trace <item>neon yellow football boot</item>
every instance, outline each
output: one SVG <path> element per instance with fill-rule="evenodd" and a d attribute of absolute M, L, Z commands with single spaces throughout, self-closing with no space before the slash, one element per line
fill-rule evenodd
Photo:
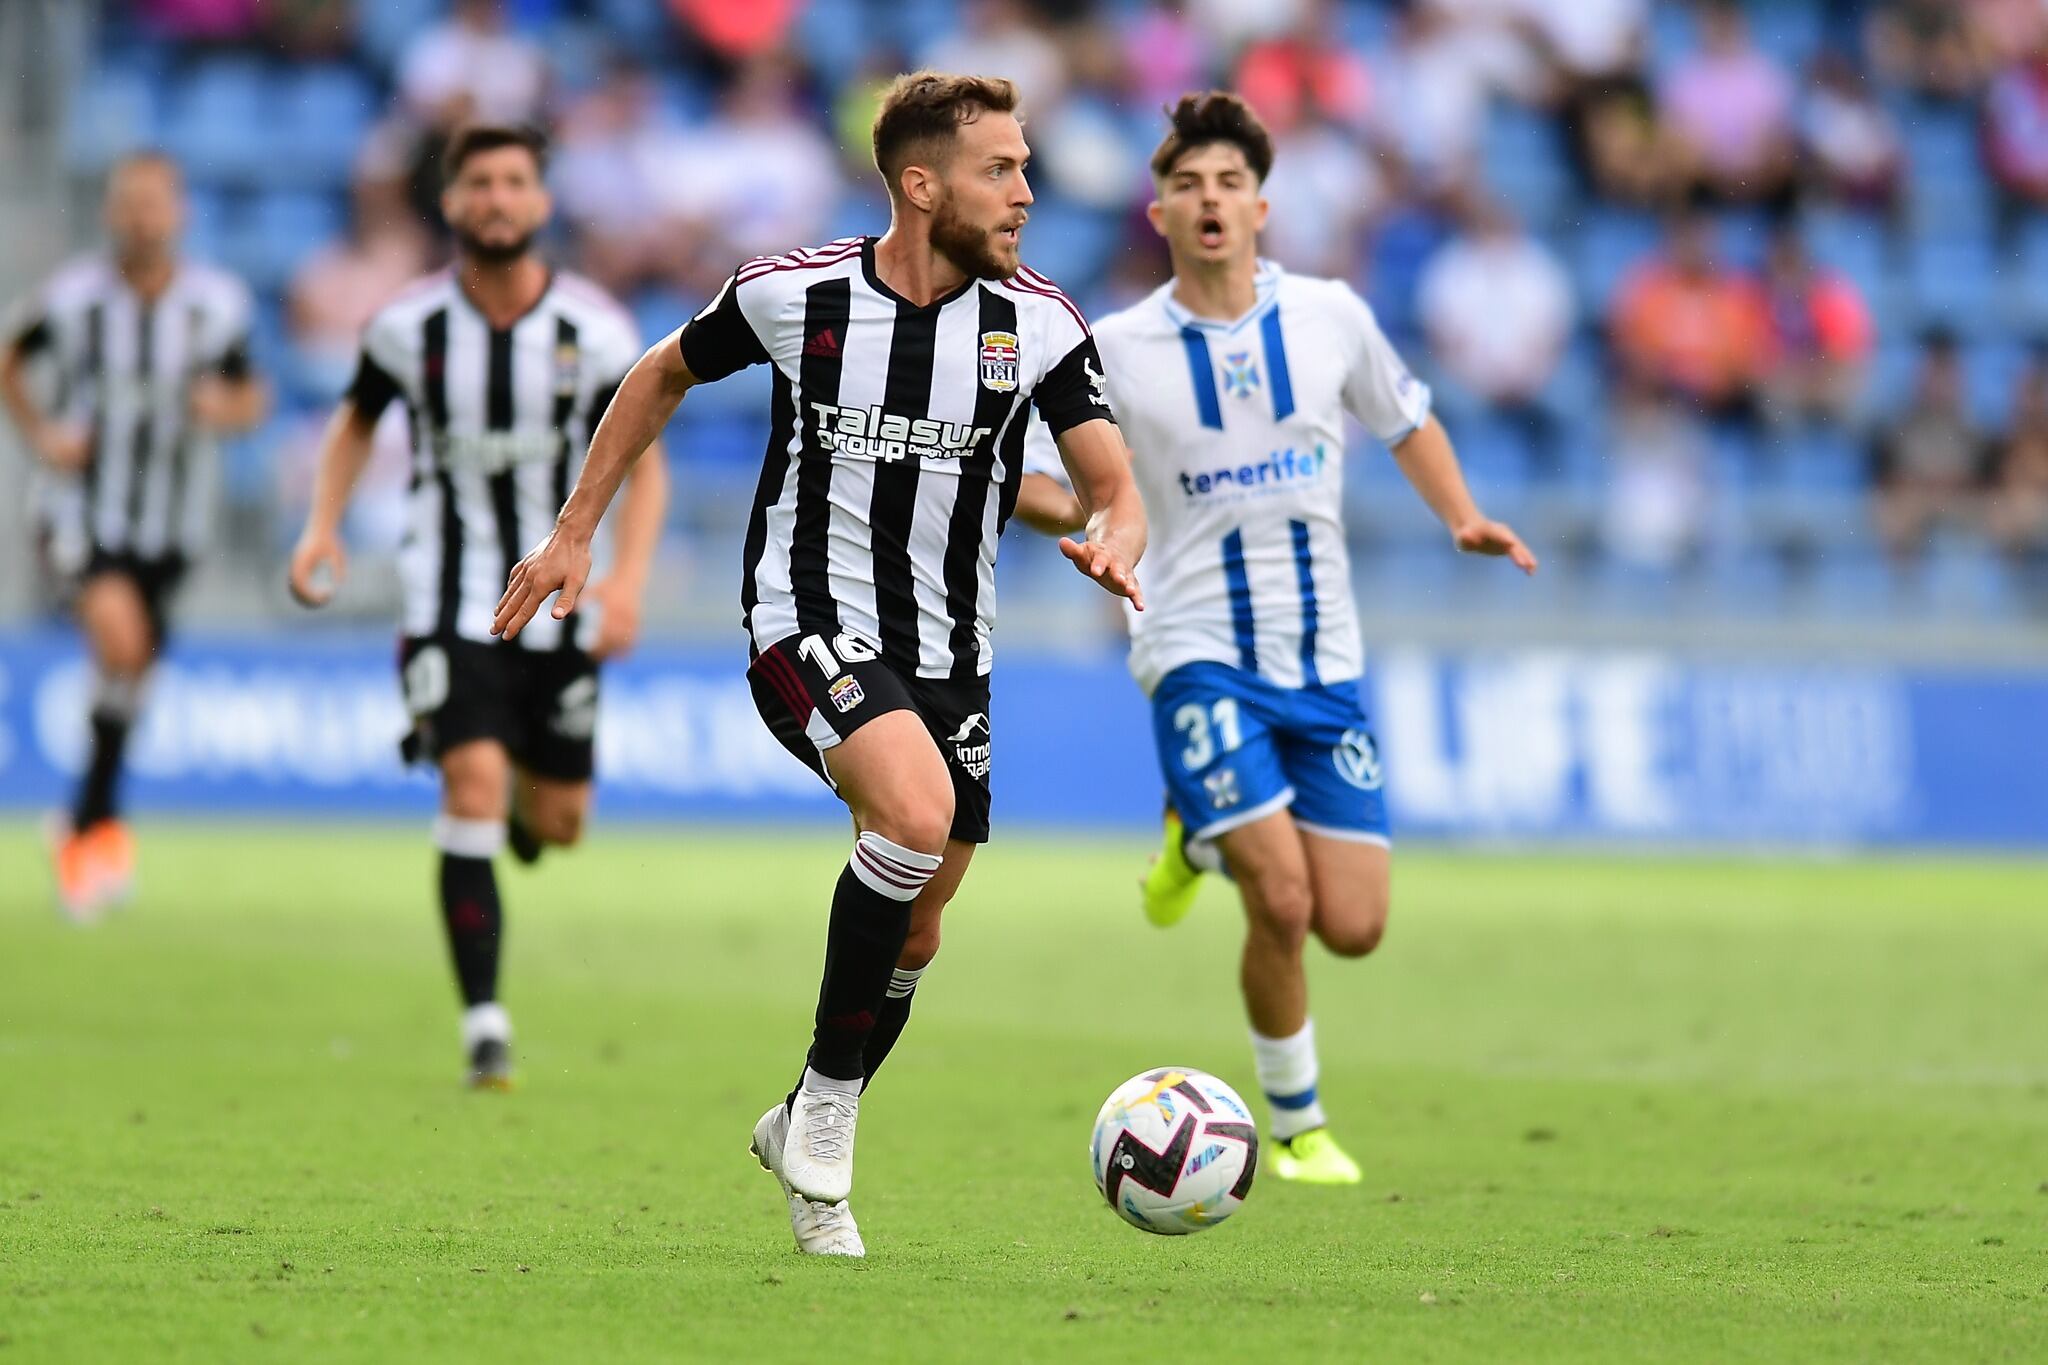
<path fill-rule="evenodd" d="M 1272 1165 L 1275 1175 L 1282 1180 L 1319 1185 L 1345 1185 L 1362 1183 L 1362 1173 L 1357 1163 L 1344 1152 L 1326 1127 L 1317 1127 L 1295 1135 L 1292 1139 L 1275 1142 Z"/>
<path fill-rule="evenodd" d="M 1189 863 L 1184 848 L 1184 826 L 1178 814 L 1170 807 L 1165 811 L 1163 844 L 1141 883 L 1143 910 L 1148 921 L 1158 927 L 1170 927 L 1181 921 L 1193 907 L 1199 891 L 1200 871 Z"/>

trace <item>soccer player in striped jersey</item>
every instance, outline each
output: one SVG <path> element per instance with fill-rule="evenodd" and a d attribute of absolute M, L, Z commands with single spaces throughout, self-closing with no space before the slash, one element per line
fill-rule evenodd
<path fill-rule="evenodd" d="M 1311 933 L 1338 956 L 1362 957 L 1378 945 L 1389 909 L 1390 847 L 1380 753 L 1358 689 L 1364 665 L 1341 515 L 1345 413 L 1353 414 L 1386 447 L 1462 552 L 1504 556 L 1529 573 L 1537 563 L 1510 527 L 1484 517 L 1468 491 L 1448 436 L 1430 411 L 1430 391 L 1405 368 L 1366 305 L 1345 283 L 1291 275 L 1256 255 L 1273 144 L 1257 117 L 1239 97 L 1219 92 L 1182 98 L 1152 162 L 1156 191 L 1149 218 L 1168 245 L 1174 277 L 1142 302 L 1100 321 L 1098 333 L 1113 402 L 1129 435 L 1137 478 L 1154 533 L 1149 611 L 1129 616 L 1132 672 L 1152 702 L 1155 741 L 1169 794 L 1165 846 L 1143 888 L 1147 916 L 1164 927 L 1192 908 L 1198 877 L 1188 857 L 1228 870 L 1248 912 L 1241 976 L 1258 1079 L 1271 1107 L 1277 1176 L 1332 1185 L 1359 1181 L 1360 1170 L 1331 1137 L 1322 1108 L 1302 952 Z"/>
<path fill-rule="evenodd" d="M 1007 81 L 921 72 L 899 78 L 883 96 L 872 139 L 893 208 L 888 233 L 747 263 L 700 314 L 640 359 L 599 429 L 581 478 L 548 542 L 520 563 L 499 609 L 498 627 L 517 637 L 551 594 L 558 619 L 579 606 L 591 531 L 627 471 L 691 387 L 761 362 L 773 366 L 771 434 L 746 540 L 742 598 L 756 702 L 771 730 L 847 801 L 858 833 L 831 899 L 827 949 L 810 1051 L 797 1088 L 756 1124 L 752 1149 L 781 1184 L 801 1251 L 860 1256 L 863 1246 L 848 1207 L 858 1098 L 904 1029 L 918 980 L 938 948 L 940 918 L 989 828 L 991 626 L 996 539 L 1016 509 L 1028 412 L 1043 416 L 1088 516 L 1085 539 L 1061 541 L 1062 553 L 1106 589 L 1136 602 L 1145 523 L 1088 326 L 1063 293 L 1019 262 L 1019 236 L 1032 202 L 1015 88 Z"/>
<path fill-rule="evenodd" d="M 80 552 L 75 607 L 97 671 L 90 706 L 91 743 L 83 777 L 67 819 L 54 825 L 53 850 L 59 905 L 82 923 L 133 892 L 134 841 L 119 816 L 118 790 L 124 754 L 150 668 L 163 648 L 170 600 L 193 560 L 206 549 L 217 484 L 217 436 L 255 426 L 267 408 L 267 391 L 249 360 L 250 295 L 240 280 L 179 253 L 185 210 L 180 170 L 163 154 L 143 151 L 123 158 L 112 167 L 103 208 L 109 248 L 63 266 L 33 297 L 19 326 L 0 345 L 0 398 L 49 478 L 50 543 Z M 45 406 L 31 390 L 29 367 L 40 356 L 54 372 L 54 401 Z"/>
<path fill-rule="evenodd" d="M 308 519 L 289 566 L 292 590 L 308 606 L 327 602 L 345 566 L 339 528 L 350 495 L 369 457 L 378 418 L 395 399 L 409 411 L 414 444 L 409 523 L 400 557 L 403 603 L 400 659 L 403 693 L 415 726 L 402 745 L 406 758 L 438 765 L 443 805 L 435 824 L 441 907 L 464 1009 L 461 1034 L 473 1087 L 503 1089 L 511 1082 L 511 1024 L 497 994 L 503 915 L 492 860 L 504 846 L 525 862 L 579 839 L 591 796 L 600 661 L 630 648 L 665 510 L 666 472 L 660 453 L 638 465 L 613 525 L 609 570 L 569 617 L 547 620 L 514 643 L 491 633 L 492 614 L 511 566 L 554 525 L 590 436 L 641 348 L 631 319 L 594 284 L 547 267 L 532 247 L 552 208 L 544 183 L 545 141 L 530 128 L 475 126 L 457 130 L 444 154 L 442 210 L 458 246 L 454 267 L 418 282 L 387 304 L 366 327 L 357 375 L 324 436 Z"/>

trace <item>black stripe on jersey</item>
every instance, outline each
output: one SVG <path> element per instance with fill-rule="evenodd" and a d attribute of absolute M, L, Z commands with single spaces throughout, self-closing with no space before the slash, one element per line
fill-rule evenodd
<path fill-rule="evenodd" d="M 446 375 L 450 315 L 445 307 L 429 313 L 422 323 L 422 385 L 426 418 L 426 434 L 441 498 L 441 560 L 436 634 L 453 636 L 460 604 L 463 528 L 451 475 L 445 457 L 449 411 L 447 398 Z"/>
<path fill-rule="evenodd" d="M 135 371 L 140 402 L 130 437 L 130 455 L 126 523 L 123 536 L 124 543 L 133 548 L 139 536 L 143 517 L 147 468 L 150 461 L 156 402 L 155 328 L 156 310 L 154 303 L 140 303 L 137 310 L 138 326 Z"/>
<path fill-rule="evenodd" d="M 490 431 L 509 431 L 516 421 L 513 391 L 513 331 L 492 327 L 489 334 L 486 399 L 486 429 Z M 514 468 L 508 463 L 506 467 L 490 474 L 488 484 L 505 576 L 507 582 L 522 553 L 519 536 Z"/>
<path fill-rule="evenodd" d="M 909 544 L 917 504 L 922 462 L 917 456 L 876 462 L 869 520 L 880 651 L 900 668 L 915 672 L 920 659 L 919 618 Z M 883 411 L 912 423 L 928 415 L 940 309 L 898 302 L 886 375 Z"/>
<path fill-rule="evenodd" d="M 949 643 L 955 676 L 973 676 L 979 669 L 979 654 L 976 629 L 985 508 L 997 452 L 996 442 L 1016 402 L 1015 392 L 996 392 L 984 384 L 978 387 L 973 425 L 991 431 L 971 460 L 962 463 L 957 494 L 950 516 L 943 572 L 951 629 Z M 986 288 L 980 288 L 978 333 L 1018 332 L 1018 313 L 1014 301 Z M 1019 474 L 1014 464 L 1005 459 L 1004 497 L 1011 502 Z"/>
<path fill-rule="evenodd" d="M 831 453 L 818 441 L 816 424 L 805 419 L 804 406 L 814 402 L 838 403 L 843 363 L 843 346 L 829 354 L 811 354 L 808 346 L 800 359 L 800 390 L 795 420 L 802 434 L 789 570 L 798 621 L 804 633 L 836 634 L 840 626 L 829 575 Z M 827 329 L 844 339 L 850 315 L 851 280 L 843 277 L 815 283 L 805 291 L 804 337 L 810 338 Z"/>
<path fill-rule="evenodd" d="M 578 327 L 565 316 L 558 316 L 557 321 L 553 376 L 556 392 L 552 416 L 553 427 L 559 435 L 560 448 L 553 472 L 553 500 L 557 514 L 568 499 L 571 446 L 570 424 L 573 417 L 578 376 Z M 573 611 L 564 618 L 557 648 L 565 651 L 574 648 L 579 614 Z"/>
<path fill-rule="evenodd" d="M 84 493 L 88 519 L 92 517 L 96 506 L 103 459 L 102 442 L 104 434 L 105 304 L 96 299 L 88 308 L 85 317 L 84 365 L 88 396 L 93 414 L 87 462 L 84 472 Z M 98 530 L 89 522 L 89 534 L 96 539 Z"/>

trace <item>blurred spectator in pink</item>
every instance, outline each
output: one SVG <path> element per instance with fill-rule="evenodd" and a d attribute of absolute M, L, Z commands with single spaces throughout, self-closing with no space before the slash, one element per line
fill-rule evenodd
<path fill-rule="evenodd" d="M 1984 68 L 1970 16 L 1961 0 L 1889 0 L 1874 7 L 1866 26 L 1866 44 L 1871 67 L 1881 83 L 1940 99 L 1960 100 L 1969 96 L 1982 78 Z"/>
<path fill-rule="evenodd" d="M 1661 96 L 1667 122 L 1679 146 L 1683 148 L 1698 185 L 1717 198 L 1734 204 L 1776 200 L 1791 190 L 1794 167 L 1793 84 L 1785 70 L 1753 43 L 1744 14 L 1735 0 L 1709 0 L 1699 7 L 1699 42 L 1674 65 Z"/>
<path fill-rule="evenodd" d="M 1045 26 L 1021 0 L 970 0 L 960 29 L 929 46 L 922 55 L 922 65 L 944 71 L 1000 75 L 1013 81 L 1019 88 L 1025 118 L 1047 115 L 1058 103 L 1066 85 L 1066 67 L 1060 48 Z"/>
<path fill-rule="evenodd" d="M 709 49 L 728 61 L 740 61 L 781 47 L 801 6 L 801 0 L 667 0 L 668 7 L 678 24 L 690 31 Z"/>
<path fill-rule="evenodd" d="M 779 53 L 758 56 L 741 67 L 723 92 L 712 120 L 669 137 L 654 190 L 660 201 L 672 278 L 685 292 L 708 296 L 742 259 L 819 241 L 843 188 L 833 146 L 799 104 L 802 73 L 791 58 Z"/>
<path fill-rule="evenodd" d="M 1183 93 L 1207 87 L 1214 54 L 1206 34 L 1175 0 L 1151 0 L 1141 12 L 1131 17 L 1122 29 L 1123 64 L 1138 110 L 1146 112 L 1171 104 Z"/>
<path fill-rule="evenodd" d="M 1233 87 L 1253 106 L 1276 137 L 1315 119 L 1362 131 L 1366 127 L 1375 95 L 1367 63 L 1334 35 L 1330 7 L 1322 0 L 1301 6 L 1296 21 L 1287 30 L 1251 43 L 1243 52 L 1237 64 Z"/>
<path fill-rule="evenodd" d="M 580 267 L 614 293 L 628 293 L 662 273 L 674 246 L 663 220 L 659 183 L 668 172 L 663 160 L 673 134 L 664 117 L 658 91 L 648 71 L 629 55 L 615 54 L 607 63 L 601 80 L 572 104 L 562 119 L 550 179 L 565 217 L 575 230 Z"/>
<path fill-rule="evenodd" d="M 488 122 L 530 122 L 538 119 L 547 90 L 548 68 L 545 53 L 536 43 L 508 29 L 500 0 L 456 0 L 448 18 L 422 31 L 400 59 L 397 82 L 403 103 L 415 118 L 435 129 L 445 130 L 466 119 Z"/>
<path fill-rule="evenodd" d="M 1986 156 L 1993 176 L 2013 206 L 2021 210 L 2048 207 L 2048 43 L 2029 56 L 1999 72 L 1990 85 L 1984 104 L 1984 129 Z"/>
<path fill-rule="evenodd" d="M 1697 418 L 1648 386 L 1624 382 L 1614 394 L 1610 446 L 1612 468 L 1605 482 L 1600 525 L 1602 544 L 1616 562 L 1645 570 L 1669 572 L 1695 559 L 1704 538 L 1710 508 L 1707 475 L 1710 453 L 1706 434 Z"/>
<path fill-rule="evenodd" d="M 1890 113 L 1874 95 L 1860 71 L 1845 54 L 1829 50 L 1815 59 L 1799 114 L 1799 138 L 1810 167 L 1807 185 L 1839 203 L 1874 208 L 1889 206 L 1894 197 L 1904 160 L 1899 131 Z"/>
<path fill-rule="evenodd" d="M 192 42 L 233 42 L 253 37 L 259 26 L 264 7 L 263 0 L 137 0 L 134 11 L 141 23 L 154 33 L 177 40 Z"/>
<path fill-rule="evenodd" d="M 1449 383 L 1436 386 L 1439 402 L 1454 421 L 1459 406 L 1478 405 L 1524 429 L 1546 464 L 1555 466 L 1559 417 L 1546 396 L 1577 319 L 1569 278 L 1557 258 L 1495 202 L 1475 196 L 1465 204 L 1462 231 L 1431 258 L 1419 279 L 1418 311 L 1433 354 Z"/>
<path fill-rule="evenodd" d="M 2006 554 L 2018 561 L 2048 563 L 2048 350 L 2037 344 L 2029 365 L 2018 386 L 2011 425 L 1995 470 L 1988 522 L 1993 539 Z"/>
<path fill-rule="evenodd" d="M 1768 364 L 1763 382 L 1767 413 L 1777 422 L 1846 422 L 1852 415 L 1861 395 L 1866 366 L 1874 343 L 1874 327 L 1863 298 L 1849 278 L 1815 263 L 1797 229 L 1786 227 L 1776 232 L 1768 253 L 1763 283 L 1770 327 Z"/>
<path fill-rule="evenodd" d="M 1958 349 L 1952 336 L 1937 331 L 1924 338 L 1921 369 L 1912 401 L 1879 436 L 1874 454 L 1877 523 L 1888 552 L 1901 561 L 1917 558 L 1937 528 L 1977 533 L 1984 529 L 1983 504 L 1992 448 L 1967 415 Z"/>
<path fill-rule="evenodd" d="M 359 175 L 351 189 L 350 221 L 346 236 L 319 249 L 298 268 L 287 290 L 287 323 L 299 369 L 299 383 L 329 395 L 338 395 L 348 383 L 359 349 L 362 329 L 391 296 L 426 270 L 432 242 L 408 206 L 403 180 Z"/>
<path fill-rule="evenodd" d="M 1770 319 L 1764 295 L 1753 280 L 1722 265 L 1715 256 L 1713 220 L 1703 213 L 1691 213 L 1674 221 L 1665 253 L 1634 268 L 1617 294 L 1611 321 L 1611 337 L 1626 376 L 1661 391 L 1681 395 L 1716 417 L 1742 417 L 1752 413 L 1752 387 L 1769 345 Z"/>

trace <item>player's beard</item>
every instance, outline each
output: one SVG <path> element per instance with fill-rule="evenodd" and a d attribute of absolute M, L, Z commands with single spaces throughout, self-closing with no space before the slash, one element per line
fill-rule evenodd
<path fill-rule="evenodd" d="M 507 265 L 525 256 L 531 249 L 537 233 L 529 232 L 509 242 L 488 242 L 460 228 L 454 228 L 453 233 L 459 250 L 464 258 L 477 264 L 493 267 Z"/>
<path fill-rule="evenodd" d="M 970 279 L 1005 280 L 1015 275 L 1018 265 L 1000 255 L 994 243 L 995 234 L 968 221 L 955 207 L 953 198 L 949 193 L 937 206 L 930 230 L 930 240 L 934 250 Z"/>

